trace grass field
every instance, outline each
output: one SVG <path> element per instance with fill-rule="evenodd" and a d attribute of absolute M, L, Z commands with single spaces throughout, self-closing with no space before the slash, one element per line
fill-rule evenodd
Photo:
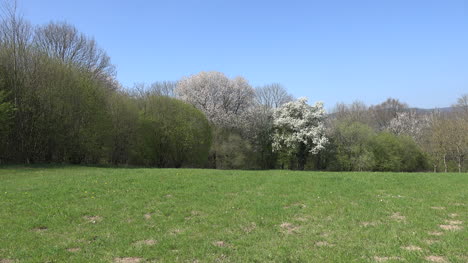
<path fill-rule="evenodd" d="M 352 173 L 265 171 L 234 171 L 179 169 L 149 169 L 97 168 L 68 166 L 41 168 L 7 167 L 0 169 L 0 262 L 268 262 L 468 262 L 468 238 L 466 226 L 468 214 L 468 174 L 390 173 Z"/>

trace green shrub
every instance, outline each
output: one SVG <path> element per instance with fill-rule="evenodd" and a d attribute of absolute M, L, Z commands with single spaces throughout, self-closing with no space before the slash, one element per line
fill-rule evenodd
<path fill-rule="evenodd" d="M 136 139 L 136 148 L 133 157 L 134 163 L 154 166 L 159 167 L 200 167 L 204 166 L 207 160 L 211 142 L 211 130 L 208 121 L 202 112 L 190 105 L 179 100 L 167 97 L 155 96 L 144 97 L 144 106 L 140 113 Z"/>
<path fill-rule="evenodd" d="M 418 145 L 414 141 L 412 138 L 405 136 L 399 136 L 386 132 L 381 132 L 371 141 L 372 149 L 375 159 L 375 165 L 373 170 L 380 171 L 415 171 L 427 169 L 427 162 L 425 157 Z"/>
<path fill-rule="evenodd" d="M 372 170 L 375 163 L 374 153 L 372 152 L 370 143 L 375 136 L 375 132 L 368 125 L 357 122 L 349 122 L 345 121 L 338 124 L 330 140 L 329 150 L 332 154 L 331 163 L 329 169 L 332 170 L 355 171 Z"/>
<path fill-rule="evenodd" d="M 210 168 L 227 169 L 257 169 L 259 168 L 255 158 L 255 153 L 253 152 L 252 145 L 238 133 L 231 130 L 218 127 L 214 127 L 214 133 L 213 144 L 210 150 Z"/>

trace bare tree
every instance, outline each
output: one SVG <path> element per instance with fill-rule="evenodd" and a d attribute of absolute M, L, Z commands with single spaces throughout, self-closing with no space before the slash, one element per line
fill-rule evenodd
<path fill-rule="evenodd" d="M 337 103 L 334 109 L 333 110 L 332 114 L 335 119 L 344 120 L 351 122 L 354 122 L 369 123 L 370 118 L 369 113 L 369 108 L 361 101 L 354 101 L 351 105 L 347 105 L 343 103 Z"/>
<path fill-rule="evenodd" d="M 59 59 L 65 63 L 70 63 L 86 69 L 94 74 L 98 77 L 109 76 L 115 76 L 115 67 L 110 63 L 110 58 L 103 49 L 99 48 L 95 40 L 86 36 L 78 31 L 75 27 L 65 22 L 51 22 L 48 24 L 37 28 L 35 34 L 34 43 L 39 50 L 51 57 Z"/>
<path fill-rule="evenodd" d="M 452 106 L 453 107 L 455 108 L 458 114 L 462 115 L 463 118 L 468 121 L 468 94 L 464 94 L 457 99 L 457 103 Z"/>
<path fill-rule="evenodd" d="M 398 99 L 388 98 L 387 100 L 380 104 L 370 107 L 370 110 L 373 116 L 375 123 L 377 129 L 382 130 L 386 129 L 389 125 L 391 120 L 398 116 L 397 114 L 408 110 L 408 105 L 399 101 Z"/>
<path fill-rule="evenodd" d="M 430 150 L 432 151 L 431 155 L 435 157 L 436 161 L 441 160 L 444 166 L 444 172 L 448 172 L 448 163 L 449 156 L 451 149 L 450 150 L 451 140 L 450 135 L 447 128 L 449 127 L 449 120 L 446 118 L 444 118 L 439 115 L 434 118 L 433 123 L 431 129 L 430 142 L 429 140 Z"/>
<path fill-rule="evenodd" d="M 293 100 L 293 96 L 287 92 L 285 88 L 281 84 L 277 83 L 267 85 L 255 88 L 255 100 L 258 104 L 266 106 L 270 108 L 277 108 L 284 104 Z"/>
<path fill-rule="evenodd" d="M 459 172 L 462 172 L 465 157 L 468 153 L 468 120 L 458 117 L 455 118 L 453 118 L 446 120 L 445 127 L 447 135 L 447 141 L 450 152 L 456 160 Z"/>
<path fill-rule="evenodd" d="M 0 6 L 0 45 L 2 52 L 0 55 L 0 65 L 12 71 L 10 75 L 12 76 L 10 81 L 14 100 L 15 108 L 19 103 L 18 99 L 20 91 L 21 82 L 24 82 L 24 73 L 28 68 L 30 56 L 28 55 L 32 34 L 31 26 L 18 11 L 17 1 L 4 1 Z"/>
<path fill-rule="evenodd" d="M 13 129 L 17 131 L 15 135 L 11 134 L 6 143 L 10 145 L 14 145 L 17 149 L 14 154 L 23 157 L 27 151 L 31 151 L 26 142 L 34 140 L 33 130 L 35 128 L 30 121 L 32 113 L 25 111 L 23 106 L 28 98 L 32 96 L 28 89 L 31 76 L 32 66 L 31 45 L 32 31 L 30 23 L 24 19 L 18 8 L 17 1 L 13 0 L 0 2 L 0 68 L 5 72 L 4 76 L 0 76 L 0 82 L 3 82 L 9 98 L 12 102 L 15 109 L 14 114 Z M 29 158 L 26 158 L 25 162 L 29 163 Z"/>
<path fill-rule="evenodd" d="M 156 82 L 152 83 L 150 88 L 151 92 L 155 94 L 155 95 L 171 97 L 175 97 L 175 89 L 177 85 L 177 82 L 171 81 L 159 81 L 161 82 Z"/>

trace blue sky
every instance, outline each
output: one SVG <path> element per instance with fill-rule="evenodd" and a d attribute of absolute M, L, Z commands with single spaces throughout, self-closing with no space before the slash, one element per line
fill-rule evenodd
<path fill-rule="evenodd" d="M 118 78 L 126 87 L 138 82 L 150 82 L 162 80 L 173 80 L 202 71 L 218 70 L 229 76 L 243 75 L 254 86 L 277 82 L 282 83 L 295 97 L 306 96 L 312 101 L 324 101 L 327 109 L 332 108 L 336 102 L 350 102 L 360 100 L 368 104 L 376 104 L 390 97 L 395 97 L 413 106 L 426 108 L 450 106 L 462 94 L 468 92 L 468 0 L 373 0 L 273 1 L 238 0 L 234 1 L 191 1 L 169 0 L 160 1 L 86 0 L 18 0 L 23 15 L 36 25 L 54 21 L 67 21 L 88 35 L 93 36 L 112 58 L 112 62 L 117 66 Z"/>

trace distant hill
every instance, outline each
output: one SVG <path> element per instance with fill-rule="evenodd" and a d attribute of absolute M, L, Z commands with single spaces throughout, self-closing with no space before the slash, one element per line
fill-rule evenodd
<path fill-rule="evenodd" d="M 414 108 L 409 108 L 410 111 L 415 111 L 416 113 L 423 114 L 429 114 L 436 111 L 443 113 L 449 113 L 455 111 L 455 108 L 453 107 L 432 108 L 431 109 L 417 108 L 412 107 Z M 336 115 L 336 113 L 332 112 L 327 114 L 329 117 L 334 118 Z"/>
<path fill-rule="evenodd" d="M 434 108 L 430 109 L 416 108 L 411 108 L 409 109 L 418 113 L 430 113 L 436 111 L 438 111 L 442 113 L 446 113 L 454 111 L 454 108 L 452 107 L 445 107 L 441 108 Z"/>

